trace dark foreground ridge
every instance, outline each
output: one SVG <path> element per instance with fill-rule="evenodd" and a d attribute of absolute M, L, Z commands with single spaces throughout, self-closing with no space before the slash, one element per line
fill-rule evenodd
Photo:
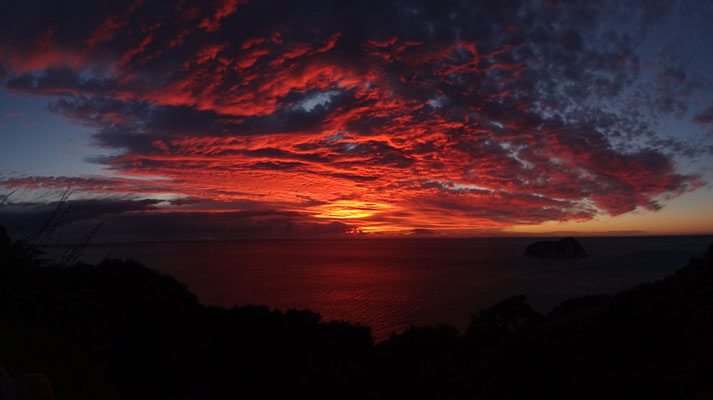
<path fill-rule="evenodd" d="M 58 399 L 212 399 L 235 398 L 375 398 L 580 399 L 623 398 L 688 399 L 709 398 L 713 388 L 713 245 L 704 259 L 695 258 L 676 273 L 656 283 L 646 284 L 613 296 L 589 296 L 566 301 L 546 316 L 532 310 L 523 296 L 517 296 L 475 314 L 465 334 L 445 325 L 414 327 L 375 345 L 368 328 L 344 322 L 321 322 L 319 315 L 309 311 L 279 311 L 256 306 L 226 308 L 203 305 L 176 280 L 129 261 L 108 260 L 96 265 L 80 264 L 61 268 L 38 264 L 19 244 L 0 239 L 0 361 L 12 376 L 40 370 L 49 378 Z"/>
<path fill-rule="evenodd" d="M 538 241 L 527 246 L 523 254 L 523 255 L 531 257 L 565 258 L 587 257 L 587 253 L 586 252 L 577 240 L 571 237 L 567 237 L 556 241 Z"/>

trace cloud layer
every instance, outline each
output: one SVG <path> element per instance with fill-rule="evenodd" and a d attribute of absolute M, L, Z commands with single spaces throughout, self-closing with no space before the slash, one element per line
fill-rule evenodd
<path fill-rule="evenodd" d="M 672 61 L 644 72 L 636 48 L 651 27 L 667 11 L 669 2 L 563 1 L 439 2 L 417 1 L 200 1 L 140 1 L 90 4 L 27 1 L 0 16 L 0 72 L 8 92 L 49 97 L 49 111 L 95 130 L 92 144 L 113 151 L 113 156 L 92 159 L 112 171 L 114 177 L 7 177 L 2 184 L 8 188 L 59 188 L 71 181 L 75 191 L 96 194 L 170 195 L 185 202 L 129 212 L 171 226 L 167 212 L 210 225 L 245 227 L 257 221 L 255 212 L 268 213 L 275 224 L 294 224 L 299 232 L 412 231 L 416 232 L 489 230 L 548 221 L 588 220 L 599 214 L 619 215 L 640 208 L 658 211 L 663 201 L 703 185 L 696 176 L 677 172 L 676 160 L 697 155 L 697 148 L 656 129 L 660 117 L 685 117 L 691 101 L 706 85 Z M 222 222 L 207 215 L 206 206 L 228 214 Z M 710 124 L 710 109 L 694 116 L 700 124 Z"/>

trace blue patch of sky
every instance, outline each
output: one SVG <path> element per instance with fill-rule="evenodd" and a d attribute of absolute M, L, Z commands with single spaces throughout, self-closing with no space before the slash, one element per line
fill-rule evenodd
<path fill-rule="evenodd" d="M 325 106 L 332 101 L 333 97 L 337 96 L 343 92 L 336 90 L 329 90 L 327 91 L 323 91 L 312 93 L 308 95 L 304 98 L 294 104 L 292 108 L 301 108 L 307 112 L 311 112 L 315 107 L 320 106 Z"/>
<path fill-rule="evenodd" d="M 86 161 L 87 158 L 110 154 L 105 150 L 90 146 L 90 136 L 94 129 L 75 124 L 46 110 L 50 98 L 11 94 L 0 88 L 0 177 L 5 178 L 27 176 L 75 176 L 87 174 L 109 175 L 110 173 L 102 170 L 102 165 Z"/>

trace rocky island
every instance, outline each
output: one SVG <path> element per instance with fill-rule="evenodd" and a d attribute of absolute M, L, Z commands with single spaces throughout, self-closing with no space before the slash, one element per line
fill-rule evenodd
<path fill-rule="evenodd" d="M 552 258 L 578 258 L 587 256 L 586 252 L 577 240 L 571 237 L 567 237 L 556 241 L 538 241 L 527 246 L 523 254 L 525 256 L 531 257 Z"/>

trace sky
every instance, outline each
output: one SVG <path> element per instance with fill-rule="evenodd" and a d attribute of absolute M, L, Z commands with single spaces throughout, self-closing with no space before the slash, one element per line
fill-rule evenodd
<path fill-rule="evenodd" d="M 344 1 L 150 0 L 102 2 L 32 0 L 0 4 L 0 194 L 12 193 L 0 210 L 0 223 L 18 236 L 41 224 L 68 186 L 72 194 L 61 229 L 78 235 L 101 222 L 104 240 L 171 240 L 285 237 L 321 237 L 559 235 L 702 234 L 713 231 L 713 0 L 545 1 Z"/>

